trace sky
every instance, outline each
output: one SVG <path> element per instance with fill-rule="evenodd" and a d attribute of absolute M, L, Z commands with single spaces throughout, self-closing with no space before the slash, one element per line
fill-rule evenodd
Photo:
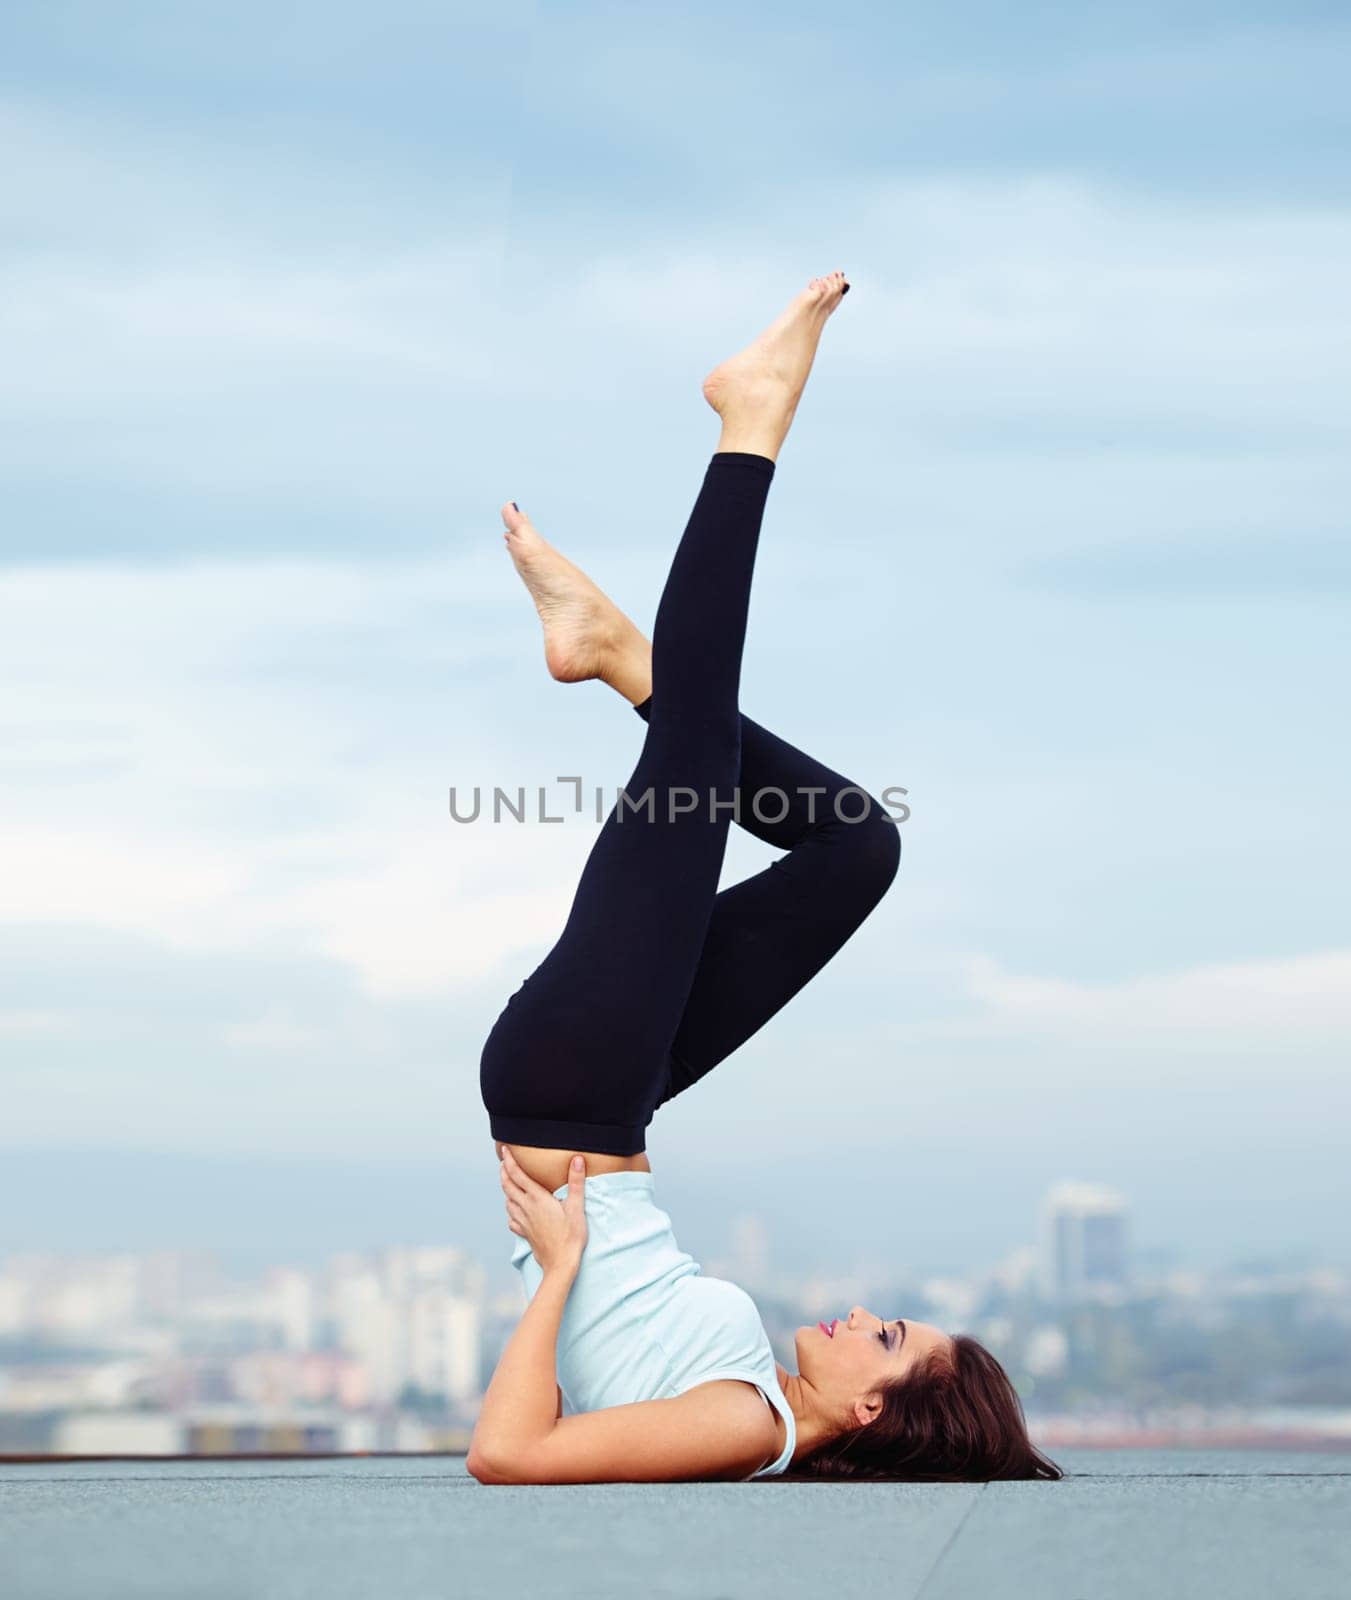
<path fill-rule="evenodd" d="M 559 931 L 597 823 L 453 823 L 448 790 L 619 786 L 637 758 L 642 724 L 608 688 L 549 680 L 534 615 L 503 550 L 498 508 L 510 498 L 646 628 L 718 431 L 698 385 L 815 275 L 845 268 L 853 289 L 830 324 L 771 486 L 741 685 L 746 712 L 872 790 L 908 790 L 897 883 L 857 936 L 802 996 L 648 1130 L 654 1173 L 770 1219 L 781 1259 L 823 1238 L 932 1267 L 994 1258 L 1030 1234 L 1044 1189 L 1066 1176 L 1122 1188 L 1140 1244 L 1216 1259 L 1270 1251 L 1349 1260 L 1351 968 L 1345 828 L 1351 249 L 1347 16 L 1337 5 L 738 6 L 150 3 L 10 6 L 0 26 L 0 793 L 0 1153 L 82 1190 L 103 1243 L 139 1171 L 164 1218 L 178 1211 L 184 1160 L 336 1172 L 480 1172 L 483 1207 L 501 1203 L 476 1073 L 482 1038 Z M 734 836 L 723 882 L 759 869 L 773 853 Z M 75 1240 L 40 1207 L 20 1244 Z M 454 1231 L 424 1208 L 409 1232 Z"/>

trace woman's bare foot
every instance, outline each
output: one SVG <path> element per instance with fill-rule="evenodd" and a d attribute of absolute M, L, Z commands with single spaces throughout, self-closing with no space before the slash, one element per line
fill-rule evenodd
<path fill-rule="evenodd" d="M 538 534 L 529 518 L 509 503 L 501 511 L 505 526 L 504 541 L 514 564 L 531 595 L 543 625 L 546 664 L 551 675 L 560 682 L 578 682 L 597 678 L 610 683 L 637 704 L 650 692 L 635 675 L 635 667 L 644 660 L 649 646 L 635 625 L 591 579 Z"/>
<path fill-rule="evenodd" d="M 813 281 L 764 332 L 742 351 L 713 369 L 703 381 L 703 396 L 724 421 L 719 450 L 749 450 L 775 457 L 791 422 L 809 374 L 824 325 L 849 288 L 844 273 L 839 271 Z"/>

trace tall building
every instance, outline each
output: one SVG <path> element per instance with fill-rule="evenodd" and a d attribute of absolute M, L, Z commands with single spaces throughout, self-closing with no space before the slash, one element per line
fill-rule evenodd
<path fill-rule="evenodd" d="M 422 1391 L 455 1402 L 477 1398 L 479 1391 L 480 1359 L 480 1307 L 478 1301 L 438 1287 L 420 1290 L 407 1302 L 408 1379 Z"/>
<path fill-rule="evenodd" d="M 1119 1193 L 1101 1185 L 1069 1181 L 1056 1184 L 1047 1195 L 1043 1211 L 1044 1241 L 1044 1275 L 1047 1291 L 1055 1298 L 1071 1301 L 1125 1286 L 1128 1275 L 1127 1236 L 1127 1202 Z"/>

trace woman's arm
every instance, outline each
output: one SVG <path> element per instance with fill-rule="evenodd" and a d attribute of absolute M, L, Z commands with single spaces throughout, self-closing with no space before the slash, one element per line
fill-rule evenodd
<path fill-rule="evenodd" d="M 560 1419 L 540 1438 L 516 1455 L 501 1458 L 477 1448 L 478 1432 L 467 1463 L 470 1473 L 484 1484 L 553 1484 L 607 1482 L 655 1482 L 704 1479 L 743 1480 L 772 1460 L 778 1448 L 776 1423 L 763 1398 L 750 1383 L 739 1380 L 713 1380 L 674 1398 L 620 1405 Z"/>
<path fill-rule="evenodd" d="M 499 1360 L 482 1403 L 471 1440 L 467 1463 L 469 1472 L 484 1481 L 482 1469 L 495 1470 L 499 1464 L 527 1460 L 561 1420 L 556 1367 L 557 1336 L 564 1307 L 576 1275 L 577 1266 L 564 1264 L 545 1272 Z"/>
<path fill-rule="evenodd" d="M 482 1463 L 512 1462 L 526 1458 L 561 1418 L 562 1399 L 556 1373 L 556 1346 L 563 1310 L 580 1265 L 587 1234 L 585 1214 L 585 1162 L 579 1157 L 570 1162 L 567 1197 L 562 1202 L 528 1176 L 503 1145 L 500 1177 L 512 1231 L 527 1239 L 542 1270 L 542 1279 L 497 1364 L 472 1435 L 468 1463 L 471 1473 Z"/>

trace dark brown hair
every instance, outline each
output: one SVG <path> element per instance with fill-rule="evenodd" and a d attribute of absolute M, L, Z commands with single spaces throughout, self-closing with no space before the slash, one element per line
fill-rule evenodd
<path fill-rule="evenodd" d="M 997 1479 L 1060 1479 L 1064 1472 L 1030 1442 L 1020 1398 L 1002 1365 L 985 1347 L 967 1335 L 955 1335 L 949 1349 L 937 1348 L 909 1374 L 880 1388 L 882 1408 L 870 1423 L 849 1428 L 791 1465 L 790 1475 L 842 1479 L 891 1479 L 907 1481 L 987 1481 Z"/>

